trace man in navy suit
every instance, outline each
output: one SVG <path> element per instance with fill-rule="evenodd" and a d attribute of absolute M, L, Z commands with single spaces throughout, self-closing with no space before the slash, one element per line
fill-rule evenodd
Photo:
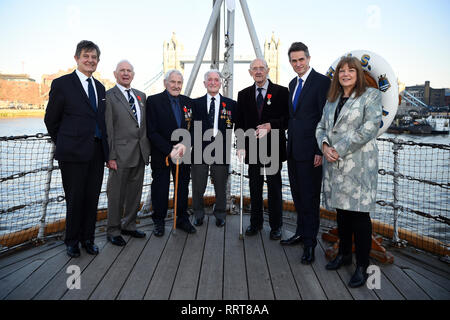
<path fill-rule="evenodd" d="M 296 233 L 290 239 L 280 241 L 281 245 L 292 245 L 304 241 L 304 250 L 301 260 L 302 264 L 311 264 L 314 260 L 314 250 L 317 243 L 316 239 L 320 221 L 320 194 L 322 178 L 322 154 L 318 147 L 315 136 L 316 127 L 321 118 L 330 82 L 330 79 L 318 73 L 310 67 L 310 55 L 307 46 L 300 42 L 294 42 L 288 51 L 290 63 L 297 76 L 289 84 L 289 113 L 287 154 L 288 160 L 288 169 L 291 191 L 297 213 L 297 224 Z"/>
<path fill-rule="evenodd" d="M 216 200 L 213 213 L 216 218 L 216 226 L 221 227 L 225 226 L 226 210 L 226 190 L 231 149 L 231 138 L 233 123 L 233 118 L 236 102 L 233 100 L 222 96 L 219 92 L 221 85 L 221 75 L 218 70 L 213 69 L 206 72 L 204 79 L 204 85 L 207 90 L 207 94 L 195 100 L 193 112 L 194 126 L 194 142 L 192 172 L 193 200 L 193 206 L 195 218 L 194 224 L 197 226 L 202 226 L 205 213 L 204 209 L 203 198 L 206 189 L 208 178 L 208 171 L 210 171 L 215 191 Z M 203 130 L 196 130 L 200 123 Z M 208 135 L 208 131 L 212 131 L 212 135 Z"/>
<path fill-rule="evenodd" d="M 196 229 L 190 223 L 187 209 L 190 174 L 190 164 L 185 164 L 181 160 L 187 149 L 182 140 L 172 141 L 172 133 L 178 129 L 189 130 L 188 126 L 191 118 L 193 103 L 189 97 L 180 94 L 183 83 L 183 77 L 179 70 L 169 70 L 164 77 L 164 85 L 166 89 L 162 92 L 148 97 L 146 105 L 147 110 L 147 135 L 150 141 L 151 149 L 151 161 L 152 177 L 151 200 L 153 208 L 154 235 L 160 237 L 164 235 L 165 229 L 165 220 L 167 213 L 171 171 L 175 182 L 176 168 L 175 161 L 180 160 L 177 193 L 177 223 L 176 227 L 190 233 L 195 233 Z"/>
<path fill-rule="evenodd" d="M 67 247 L 67 254 L 72 257 L 80 256 L 79 242 L 88 254 L 98 254 L 98 248 L 94 243 L 94 236 L 97 213 L 97 206 L 103 178 L 104 166 L 109 154 L 105 121 L 105 87 L 91 76 L 96 70 L 100 55 L 100 51 L 97 45 L 90 41 L 83 40 L 77 46 L 74 58 L 77 64 L 77 69 L 72 73 L 53 80 L 44 120 L 49 134 L 56 145 L 55 154 L 55 159 L 59 161 L 66 201 L 66 228 L 65 243 Z"/>
<path fill-rule="evenodd" d="M 238 93 L 236 118 L 236 128 L 245 131 L 250 129 L 255 130 L 257 151 L 258 159 L 253 163 L 250 144 L 246 137 L 245 149 L 238 149 L 240 158 L 245 153 L 245 161 L 249 164 L 248 168 L 251 202 L 251 212 L 250 225 L 246 230 L 245 234 L 249 236 L 256 235 L 263 226 L 263 197 L 264 169 L 266 171 L 268 194 L 269 224 L 271 228 L 270 239 L 275 240 L 281 239 L 282 214 L 282 187 L 281 176 L 282 162 L 286 160 L 286 143 L 285 130 L 289 116 L 288 105 L 289 92 L 287 88 L 273 83 L 267 78 L 269 71 L 266 61 L 258 58 L 251 62 L 249 72 L 255 82 L 252 86 L 247 87 Z M 267 155 L 271 162 L 265 164 L 259 156 L 261 148 L 267 148 Z M 278 141 L 272 146 L 273 133 L 278 133 Z M 276 161 L 276 168 L 269 173 L 269 163 L 272 168 Z"/>

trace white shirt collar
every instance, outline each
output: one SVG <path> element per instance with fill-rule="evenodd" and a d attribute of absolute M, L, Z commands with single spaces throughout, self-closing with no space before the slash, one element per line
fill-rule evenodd
<path fill-rule="evenodd" d="M 263 90 L 264 88 L 263 93 L 266 91 L 267 91 L 269 83 L 269 81 L 267 78 L 266 81 L 262 87 L 259 87 L 255 82 L 255 89 L 257 94 L 258 92 L 257 88 L 258 89 L 259 88 L 263 88 Z"/>
<path fill-rule="evenodd" d="M 308 77 L 312 70 L 312 67 L 310 66 L 306 73 L 300 78 L 304 81 L 302 82 L 305 83 Z M 297 79 L 299 78 L 297 75 Z"/>
<path fill-rule="evenodd" d="M 82 83 L 85 83 L 88 78 L 94 79 L 93 76 L 89 77 L 84 74 L 77 69 L 75 71 L 79 78 Z"/>

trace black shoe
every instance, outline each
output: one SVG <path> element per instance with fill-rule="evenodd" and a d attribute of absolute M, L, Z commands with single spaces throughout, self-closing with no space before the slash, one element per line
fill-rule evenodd
<path fill-rule="evenodd" d="M 112 236 L 108 235 L 106 239 L 114 245 L 119 246 L 124 246 L 126 245 L 126 241 L 119 235 L 120 236 Z"/>
<path fill-rule="evenodd" d="M 219 227 L 224 227 L 225 225 L 225 219 L 217 218 L 216 219 L 216 226 Z"/>
<path fill-rule="evenodd" d="M 366 271 L 367 268 L 362 266 L 357 266 L 355 271 L 351 278 L 349 283 L 348 284 L 349 287 L 354 288 L 363 286 L 365 284 L 368 277 L 368 275 Z"/>
<path fill-rule="evenodd" d="M 281 238 L 281 233 L 282 235 L 281 228 L 279 228 L 277 229 L 271 230 L 270 235 L 270 239 L 273 240 L 280 240 Z"/>
<path fill-rule="evenodd" d="M 68 244 L 66 251 L 69 256 L 73 258 L 76 258 L 80 256 L 80 250 L 78 244 L 75 246 L 69 246 Z"/>
<path fill-rule="evenodd" d="M 310 264 L 314 261 L 315 257 L 315 248 L 311 246 L 306 246 L 304 249 L 304 251 L 301 259 L 301 263 L 304 264 Z"/>
<path fill-rule="evenodd" d="M 245 235 L 250 236 L 256 235 L 262 228 L 262 226 L 258 227 L 250 225 L 246 230 L 245 233 Z"/>
<path fill-rule="evenodd" d="M 131 231 L 125 230 L 121 230 L 121 234 L 126 235 L 130 235 L 131 237 L 138 238 L 145 238 L 146 236 L 146 234 L 145 233 L 138 230 Z"/>
<path fill-rule="evenodd" d="M 196 218 L 194 222 L 194 225 L 197 226 L 202 226 L 203 224 L 203 222 L 204 218 L 202 217 L 200 218 Z"/>
<path fill-rule="evenodd" d="M 157 237 L 161 237 L 163 236 L 165 232 L 165 228 L 164 225 L 155 225 L 154 227 L 153 234 Z"/>
<path fill-rule="evenodd" d="M 97 255 L 99 252 L 98 246 L 92 241 L 91 240 L 87 240 L 83 242 L 82 243 L 82 248 L 84 248 L 88 254 L 95 255 Z"/>
<path fill-rule="evenodd" d="M 341 266 L 346 265 L 350 265 L 352 262 L 352 255 L 350 254 L 348 255 L 338 254 L 335 259 L 331 261 L 326 265 L 326 269 L 329 270 L 336 270 L 340 268 Z"/>
<path fill-rule="evenodd" d="M 188 221 L 183 223 L 177 224 L 176 228 L 184 231 L 190 234 L 195 233 L 196 231 L 195 227 Z"/>
<path fill-rule="evenodd" d="M 303 237 L 300 235 L 294 234 L 293 236 L 287 239 L 283 240 L 280 241 L 280 244 L 283 245 L 295 245 L 301 243 L 303 241 Z"/>

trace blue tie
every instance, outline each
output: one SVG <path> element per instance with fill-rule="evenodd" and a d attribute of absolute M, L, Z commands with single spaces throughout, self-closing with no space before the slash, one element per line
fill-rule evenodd
<path fill-rule="evenodd" d="M 298 86 L 295 95 L 293 103 L 293 109 L 295 113 L 296 109 L 298 101 L 302 88 L 302 84 L 303 80 L 300 78 L 298 78 Z"/>
<path fill-rule="evenodd" d="M 97 109 L 97 103 L 94 89 L 91 78 L 87 78 L 86 81 L 88 81 L 88 93 L 89 99 L 91 106 L 94 110 L 96 113 Z"/>
<path fill-rule="evenodd" d="M 95 93 L 91 78 L 87 78 L 86 81 L 88 81 L 88 94 L 90 103 L 92 108 L 93 108 L 94 112 L 97 112 L 97 102 Z M 100 138 L 101 138 L 101 133 L 97 124 L 96 123 L 95 132 L 95 137 Z"/>
<path fill-rule="evenodd" d="M 182 126 L 181 125 L 181 115 L 180 110 L 179 101 L 177 98 L 173 98 L 171 99 L 172 103 L 171 102 L 173 112 L 175 116 L 178 127 Z"/>

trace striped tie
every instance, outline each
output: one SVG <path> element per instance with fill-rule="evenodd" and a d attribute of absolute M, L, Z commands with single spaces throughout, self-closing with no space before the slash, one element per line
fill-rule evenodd
<path fill-rule="evenodd" d="M 133 97 L 132 97 L 130 93 L 130 89 L 128 89 L 127 91 L 126 89 L 128 96 L 128 100 L 130 108 L 136 120 L 137 122 L 138 120 L 137 115 L 137 111 L 135 105 L 135 101 Z"/>

